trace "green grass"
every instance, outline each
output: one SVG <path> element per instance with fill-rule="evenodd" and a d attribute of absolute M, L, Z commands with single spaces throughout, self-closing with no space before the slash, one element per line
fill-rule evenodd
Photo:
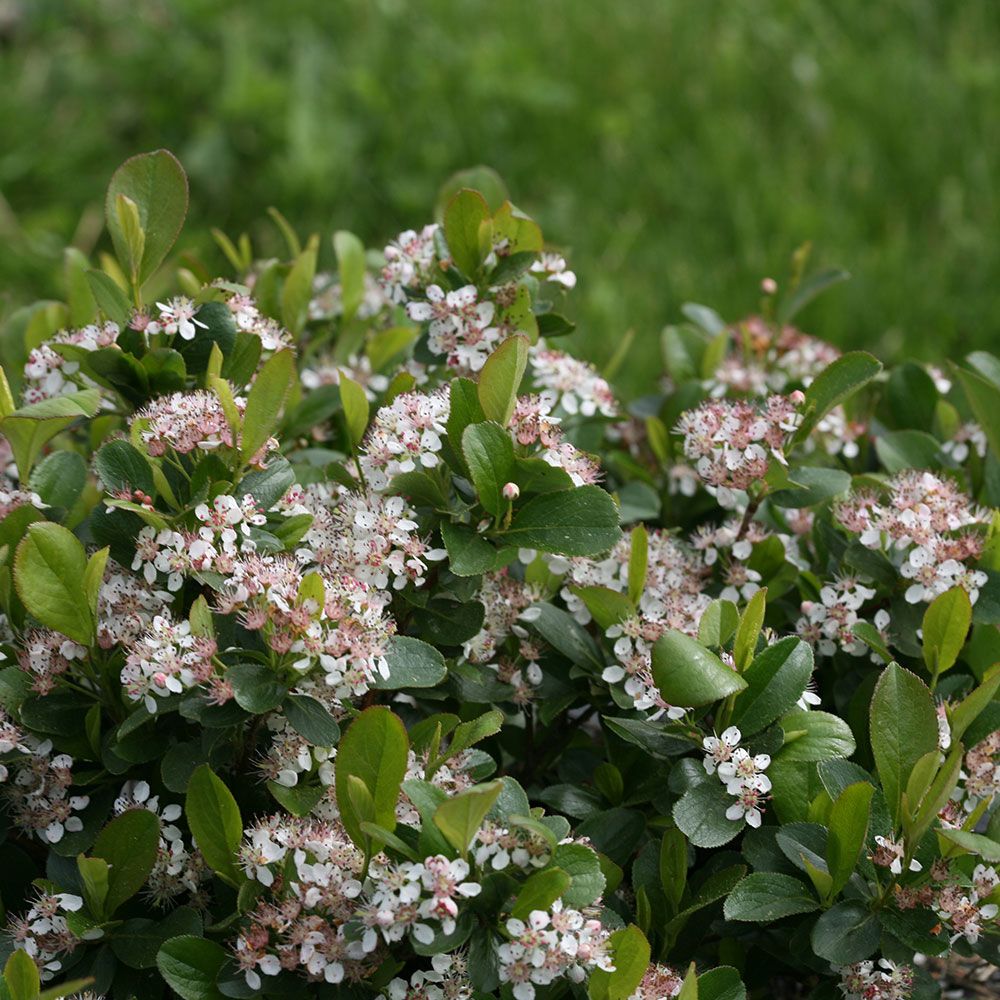
<path fill-rule="evenodd" d="M 193 202 L 184 244 L 213 255 L 206 228 L 269 233 L 263 210 L 277 204 L 301 229 L 351 228 L 371 243 L 426 219 L 439 184 L 455 169 L 486 161 L 502 172 L 518 204 L 539 218 L 550 240 L 567 248 L 578 273 L 576 350 L 605 361 L 627 328 L 638 336 L 623 376 L 632 392 L 648 386 L 659 330 L 687 299 L 709 302 L 733 318 L 754 307 L 760 276 L 782 277 L 790 251 L 811 238 L 816 265 L 843 265 L 855 276 L 799 317 L 802 325 L 842 346 L 870 346 L 892 355 L 942 356 L 991 343 L 1000 303 L 998 216 L 1000 69 L 1000 10 L 994 0 L 758 0 L 748 3 L 678 0 L 451 0 L 271 0 L 226 4 L 216 0 L 74 0 L 25 0 L 5 7 L 21 13 L 0 32 L 0 284 L 14 304 L 58 292 L 58 256 L 65 241 L 94 242 L 103 186 L 116 164 L 133 152 L 166 145 L 181 157 L 191 177 Z"/>

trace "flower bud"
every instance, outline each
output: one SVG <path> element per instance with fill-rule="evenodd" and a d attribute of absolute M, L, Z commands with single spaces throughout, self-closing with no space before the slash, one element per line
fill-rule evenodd
<path fill-rule="evenodd" d="M 761 289 L 764 294 L 768 295 L 772 295 L 776 293 L 778 288 L 776 281 L 772 278 L 766 276 L 761 282 Z"/>
<path fill-rule="evenodd" d="M 800 405 L 806 400 L 805 393 L 801 390 L 796 389 L 791 393 L 789 397 L 793 404 Z"/>
<path fill-rule="evenodd" d="M 502 493 L 504 498 L 512 501 L 518 498 L 520 494 L 520 490 L 516 483 L 512 482 L 507 482 L 502 489 Z"/>

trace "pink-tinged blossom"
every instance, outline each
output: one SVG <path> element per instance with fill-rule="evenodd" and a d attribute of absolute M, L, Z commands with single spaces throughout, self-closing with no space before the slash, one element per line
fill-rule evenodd
<path fill-rule="evenodd" d="M 980 588 L 987 582 L 987 575 L 972 566 L 983 553 L 985 527 L 990 521 L 989 513 L 976 506 L 954 481 L 926 471 L 910 470 L 890 479 L 882 494 L 867 490 L 857 491 L 835 506 L 835 517 L 848 532 L 857 534 L 862 545 L 883 552 L 895 562 L 902 577 L 910 582 L 904 595 L 909 603 L 928 602 L 956 585 L 966 590 L 972 603 L 978 599 Z"/>
<path fill-rule="evenodd" d="M 683 446 L 686 457 L 694 462 L 698 473 L 708 486 L 716 490 L 719 502 L 730 507 L 735 501 L 732 491 L 746 491 L 766 475 L 772 459 L 785 464 L 784 447 L 802 419 L 799 410 L 802 400 L 791 396 L 770 396 L 762 406 L 745 401 L 712 400 L 682 414 L 676 429 L 684 438 Z"/>
<path fill-rule="evenodd" d="M 566 259 L 560 254 L 552 252 L 544 252 L 531 264 L 530 272 L 541 280 L 558 285 L 567 291 L 575 288 L 577 281 L 577 275 L 569 269 Z"/>
<path fill-rule="evenodd" d="M 384 249 L 385 262 L 378 281 L 390 303 L 401 304 L 405 302 L 410 294 L 426 285 L 433 276 L 436 261 L 435 236 L 439 226 L 431 223 L 418 232 L 413 230 L 404 231 Z"/>
<path fill-rule="evenodd" d="M 359 465 L 368 487 L 381 492 L 386 490 L 393 478 L 402 473 L 436 468 L 440 461 L 439 455 L 450 409 L 450 394 L 447 386 L 430 393 L 413 392 L 400 395 L 389 405 L 379 409 L 371 423 L 362 446 Z"/>
<path fill-rule="evenodd" d="M 607 381 L 599 375 L 594 367 L 563 352 L 538 345 L 532 348 L 529 356 L 534 384 L 548 395 L 554 397 L 566 414 L 592 417 L 598 414 L 610 418 L 618 416 L 617 402 Z"/>
<path fill-rule="evenodd" d="M 414 322 L 429 322 L 428 346 L 432 353 L 444 356 L 449 366 L 456 369 L 479 372 L 492 350 L 500 343 L 500 330 L 493 325 L 496 304 L 488 300 L 480 301 L 475 285 L 467 285 L 457 290 L 445 292 L 439 285 L 431 285 L 426 289 L 427 301 L 410 301 L 406 306 L 408 315 Z"/>

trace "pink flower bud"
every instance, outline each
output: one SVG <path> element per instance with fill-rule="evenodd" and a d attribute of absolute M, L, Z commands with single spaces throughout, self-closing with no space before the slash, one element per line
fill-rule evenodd
<path fill-rule="evenodd" d="M 791 393 L 789 397 L 793 404 L 800 405 L 804 402 L 806 398 L 804 392 L 801 390 L 796 389 Z"/>
<path fill-rule="evenodd" d="M 503 486 L 502 491 L 504 498 L 512 501 L 518 498 L 520 494 L 519 486 L 512 482 L 508 482 Z"/>
<path fill-rule="evenodd" d="M 776 281 L 772 278 L 766 276 L 761 282 L 761 289 L 764 294 L 771 295 L 775 294 L 778 288 Z"/>

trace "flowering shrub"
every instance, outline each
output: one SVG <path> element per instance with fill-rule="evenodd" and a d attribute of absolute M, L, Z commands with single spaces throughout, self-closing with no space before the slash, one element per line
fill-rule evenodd
<path fill-rule="evenodd" d="M 13 1000 L 89 989 L 112 997 L 178 995 L 187 1000 L 276 996 L 642 1000 L 783 996 L 891 998 L 937 996 L 925 957 L 955 953 L 997 961 L 1000 843 L 1000 543 L 1000 360 L 976 353 L 946 373 L 908 362 L 888 373 L 867 353 L 840 354 L 793 327 L 792 317 L 832 276 L 766 285 L 759 315 L 731 325 L 700 305 L 663 333 L 663 391 L 625 406 L 595 368 L 555 347 L 573 326 L 559 311 L 577 279 L 524 214 L 463 187 L 446 200 L 442 219 L 368 254 L 350 233 L 335 233 L 336 273 L 317 273 L 318 242 L 285 229 L 290 260 L 256 260 L 248 241 L 217 236 L 232 271 L 218 279 L 195 257 L 171 274 L 160 269 L 185 219 L 187 188 L 181 166 L 165 151 L 130 159 L 112 178 L 105 207 L 116 254 L 97 269 L 70 253 L 67 303 L 41 303 L 7 323 L 1 388 L 0 598 L 5 666 L 0 673 L 6 988 Z"/>

